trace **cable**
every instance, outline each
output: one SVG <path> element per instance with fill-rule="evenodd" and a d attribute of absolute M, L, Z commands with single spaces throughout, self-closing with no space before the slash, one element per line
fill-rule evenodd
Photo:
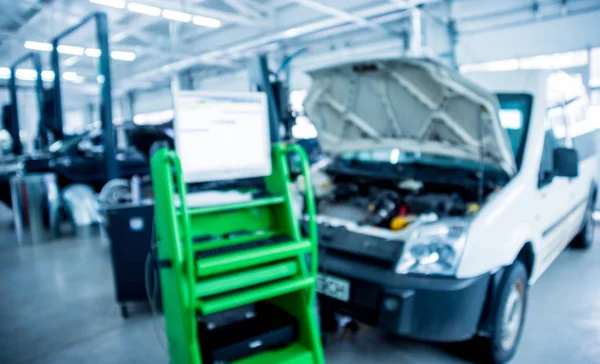
<path fill-rule="evenodd" d="M 153 221 L 152 228 L 150 250 L 147 255 L 145 262 L 145 287 L 147 298 L 151 308 L 154 319 L 160 315 L 157 314 L 156 301 L 158 290 L 158 281 L 159 279 L 157 270 L 154 270 L 152 266 L 153 260 L 153 253 L 156 248 L 155 229 L 155 225 Z M 163 328 L 158 328 L 155 320 L 153 320 L 152 327 L 161 348 L 168 356 L 168 350 L 164 342 L 164 338 L 166 334 Z M 152 293 L 150 291 L 149 277 L 152 273 L 153 282 Z M 162 338 L 160 331 L 162 331 Z"/>

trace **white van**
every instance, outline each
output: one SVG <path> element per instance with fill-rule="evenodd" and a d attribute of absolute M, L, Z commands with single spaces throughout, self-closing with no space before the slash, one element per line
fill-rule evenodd
<path fill-rule="evenodd" d="M 336 312 L 393 333 L 417 339 L 442 342 L 461 341 L 477 337 L 479 345 L 485 346 L 487 359 L 498 363 L 508 361 L 515 353 L 524 319 L 528 288 L 569 243 L 587 249 L 593 242 L 592 211 L 596 196 L 597 155 L 595 150 L 596 124 L 586 119 L 587 101 L 584 88 L 566 74 L 541 71 L 495 72 L 468 75 L 480 86 L 434 60 L 424 59 L 390 59 L 334 66 L 310 72 L 313 83 L 305 101 L 305 110 L 319 132 L 319 141 L 331 161 L 313 174 L 318 206 L 320 257 L 319 298 L 324 328 Z"/>

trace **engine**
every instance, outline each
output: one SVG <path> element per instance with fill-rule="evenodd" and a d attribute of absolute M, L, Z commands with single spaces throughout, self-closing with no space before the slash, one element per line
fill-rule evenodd
<path fill-rule="evenodd" d="M 438 217 L 449 216 L 463 216 L 477 211 L 479 206 L 471 196 L 463 195 L 458 192 L 449 192 L 442 189 L 428 188 L 416 181 L 411 181 L 395 188 L 363 185 L 354 183 L 346 183 L 336 184 L 329 194 L 321 197 L 318 202 L 318 210 L 320 214 L 354 222 L 358 225 L 379 227 L 398 231 L 408 226 L 412 221 L 424 215 L 429 215 Z"/>

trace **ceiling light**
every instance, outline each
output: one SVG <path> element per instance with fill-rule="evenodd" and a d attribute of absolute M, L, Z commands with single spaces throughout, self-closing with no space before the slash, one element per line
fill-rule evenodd
<path fill-rule="evenodd" d="M 56 48 L 59 53 L 80 56 L 84 55 L 85 51 L 83 47 L 64 45 L 60 45 Z"/>
<path fill-rule="evenodd" d="M 40 51 L 52 51 L 53 47 L 52 44 L 48 43 L 39 42 L 33 41 L 27 41 L 24 43 L 24 47 L 28 49 Z"/>
<path fill-rule="evenodd" d="M 78 63 L 80 61 L 80 57 L 78 56 L 73 56 L 68 58 L 64 61 L 65 68 L 66 67 L 71 67 Z"/>
<path fill-rule="evenodd" d="M 136 58 L 136 54 L 132 52 L 124 51 L 115 51 L 111 52 L 111 57 L 116 60 L 129 61 L 134 61 Z"/>
<path fill-rule="evenodd" d="M 192 15 L 182 12 L 171 10 L 164 10 L 162 11 L 162 15 L 165 19 L 172 20 L 182 22 L 190 22 L 192 19 Z"/>
<path fill-rule="evenodd" d="M 85 50 L 85 55 L 89 57 L 95 58 L 100 57 L 101 53 L 101 50 L 96 48 L 88 48 L 86 49 Z"/>
<path fill-rule="evenodd" d="M 37 73 L 35 70 L 31 69 L 17 69 L 16 72 L 16 78 L 20 79 L 21 80 L 34 81 L 37 77 Z"/>
<path fill-rule="evenodd" d="M 212 28 L 219 28 L 221 25 L 221 21 L 217 19 L 213 18 L 206 17 L 200 16 L 194 16 L 193 19 L 193 23 L 199 26 L 202 26 Z"/>
<path fill-rule="evenodd" d="M 300 35 L 301 32 L 299 28 L 291 28 L 286 30 L 282 32 L 283 37 L 288 38 L 292 38 L 297 36 Z"/>
<path fill-rule="evenodd" d="M 66 71 L 68 72 L 63 72 L 62 76 L 64 80 L 71 81 L 77 78 L 78 76 L 76 72 Z"/>
<path fill-rule="evenodd" d="M 130 11 L 134 12 L 151 16 L 160 16 L 160 15 L 162 11 L 160 8 L 148 5 L 132 2 L 127 5 L 127 6 Z"/>
<path fill-rule="evenodd" d="M 45 81 L 53 81 L 55 76 L 53 71 L 48 70 L 44 70 L 43 72 L 42 70 L 42 79 Z"/>
<path fill-rule="evenodd" d="M 121 9 L 125 7 L 125 1 L 121 0 L 88 0 L 91 2 L 97 4 L 116 8 Z"/>
<path fill-rule="evenodd" d="M 10 68 L 6 67 L 0 67 L 0 79 L 9 79 L 11 74 L 11 72 Z"/>
<path fill-rule="evenodd" d="M 133 116 L 133 122 L 138 125 L 155 125 L 165 123 L 174 118 L 174 109 L 165 110 L 154 112 L 137 114 Z"/>
<path fill-rule="evenodd" d="M 75 72 L 67 71 L 68 72 L 63 72 L 62 77 L 67 81 L 69 81 L 75 83 L 82 83 L 86 80 L 85 79 L 83 76 L 79 75 Z"/>

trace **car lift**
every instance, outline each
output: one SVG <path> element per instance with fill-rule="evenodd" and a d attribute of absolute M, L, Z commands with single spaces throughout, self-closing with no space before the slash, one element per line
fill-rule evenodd
<path fill-rule="evenodd" d="M 183 180 L 180 162 L 175 152 L 166 147 L 159 148 L 151 157 L 151 171 L 155 195 L 156 227 L 158 246 L 158 261 L 171 363 L 201 364 L 211 360 L 204 360 L 209 344 L 201 339 L 198 321 L 207 316 L 261 302 L 268 302 L 294 317 L 297 323 L 297 340 L 285 347 L 253 353 L 249 356 L 233 362 L 242 364 L 265 363 L 325 363 L 315 304 L 318 261 L 318 249 L 315 200 L 311 186 L 309 160 L 304 150 L 299 145 L 277 142 L 280 119 L 273 91 L 267 72 L 265 56 L 258 58 L 255 71 L 264 76 L 256 80 L 256 86 L 267 94 L 272 145 L 272 174 L 264 178 L 267 196 L 256 197 L 250 201 L 189 209 L 186 202 L 187 187 Z M 288 158 L 294 152 L 300 156 L 302 173 L 306 182 L 305 196 L 308 236 L 303 236 L 299 222 L 293 212 L 294 194 L 292 187 Z"/>
<path fill-rule="evenodd" d="M 9 90 L 10 102 L 9 106 L 11 123 L 5 126 L 8 130 L 13 139 L 13 153 L 20 156 L 23 152 L 21 140 L 19 136 L 20 124 L 19 125 L 17 83 L 16 79 L 17 67 L 21 64 L 30 60 L 36 73 L 34 90 L 38 107 L 38 121 L 39 129 L 38 136 L 41 142 L 39 146 L 42 148 L 48 145 L 47 135 L 42 121 L 43 115 L 42 107 L 43 103 L 42 99 L 43 95 L 42 66 L 40 53 L 30 52 L 18 60 L 10 67 L 11 73 L 9 81 Z"/>
<path fill-rule="evenodd" d="M 102 126 L 102 132 L 104 136 L 104 154 L 106 181 L 121 177 L 116 158 L 116 142 L 114 136 L 114 131 L 112 111 L 112 106 L 110 58 L 110 54 L 108 36 L 108 24 L 107 15 L 102 12 L 96 12 L 87 16 L 77 24 L 67 29 L 54 38 L 52 41 L 51 63 L 54 74 L 54 128 L 60 134 L 56 136 L 59 140 L 63 138 L 63 117 L 62 102 L 60 60 L 58 49 L 60 43 L 63 39 L 92 22 L 94 23 L 97 46 L 100 51 L 98 58 L 98 76 L 100 87 L 100 118 Z"/>
<path fill-rule="evenodd" d="M 54 75 L 52 93 L 54 116 L 50 118 L 45 118 L 43 108 L 46 101 L 42 77 L 42 64 L 40 54 L 32 52 L 27 54 L 14 63 L 11 67 L 11 76 L 9 83 L 10 104 L 8 105 L 10 125 L 6 126 L 13 139 L 13 155 L 19 155 L 23 153 L 21 141 L 19 137 L 20 124 L 18 112 L 17 87 L 16 74 L 18 65 L 30 59 L 37 74 L 34 87 L 39 109 L 38 137 L 40 141 L 39 149 L 47 146 L 51 142 L 64 139 L 63 124 L 62 95 L 60 61 L 58 46 L 63 39 L 92 22 L 94 22 L 98 46 L 100 53 L 98 60 L 98 78 L 103 80 L 100 84 L 101 91 L 100 98 L 100 117 L 103 133 L 106 137 L 104 154 L 105 168 L 108 180 L 120 177 L 116 156 L 116 143 L 113 137 L 108 137 L 114 135 L 114 127 L 112 121 L 112 107 L 110 61 L 110 54 L 108 42 L 107 17 L 105 13 L 96 12 L 87 16 L 80 22 L 64 31 L 52 40 L 51 64 Z"/>

